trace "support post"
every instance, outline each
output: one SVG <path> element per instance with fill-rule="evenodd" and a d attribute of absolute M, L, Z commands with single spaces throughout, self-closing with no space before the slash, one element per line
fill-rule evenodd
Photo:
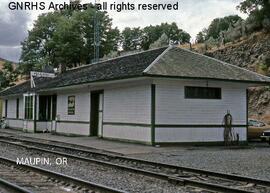
<path fill-rule="evenodd" d="M 249 106 L 249 93 L 247 88 L 246 91 L 246 139 L 248 143 L 248 114 L 249 110 L 248 112 Z"/>
<path fill-rule="evenodd" d="M 153 84 L 151 86 L 151 143 L 154 147 L 156 142 L 155 141 L 155 114 L 156 98 L 156 86 L 157 85 Z"/>
<path fill-rule="evenodd" d="M 34 133 L 36 133 L 36 129 L 37 115 L 36 117 L 37 113 L 37 96 L 35 93 L 34 98 Z"/>

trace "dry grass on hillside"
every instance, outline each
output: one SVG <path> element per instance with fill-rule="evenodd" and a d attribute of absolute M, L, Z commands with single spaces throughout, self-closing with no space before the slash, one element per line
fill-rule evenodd
<path fill-rule="evenodd" d="M 250 35 L 245 37 L 241 37 L 241 38 L 232 42 L 229 42 L 224 45 L 226 46 L 209 46 L 208 44 L 208 48 L 207 52 L 214 52 L 218 50 L 223 49 L 230 47 L 237 47 L 242 44 L 247 43 L 245 42 L 252 40 L 250 39 L 257 40 L 255 39 L 267 36 L 270 36 L 269 34 L 265 34 L 264 32 L 256 32 Z M 195 43 L 193 44 L 192 45 L 192 50 L 196 50 L 195 51 L 200 53 L 204 53 L 206 52 L 205 47 L 206 45 L 203 43 Z M 184 44 L 182 45 L 178 46 L 185 49 L 190 49 L 190 44 Z"/>

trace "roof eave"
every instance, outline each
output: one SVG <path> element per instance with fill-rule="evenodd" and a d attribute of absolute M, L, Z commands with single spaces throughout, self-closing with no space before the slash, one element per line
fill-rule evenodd
<path fill-rule="evenodd" d="M 69 85 L 58 87 L 53 88 L 43 89 L 38 90 L 38 92 L 46 92 L 60 90 L 64 89 L 68 89 L 79 88 L 92 85 L 95 84 L 100 84 L 100 85 L 109 83 L 113 83 L 121 81 L 130 81 L 140 79 L 145 79 L 149 78 L 141 75 L 137 75 L 139 76 L 129 76 L 121 78 L 116 78 L 104 80 L 93 81 L 87 82 L 81 84 L 81 83 Z"/>
<path fill-rule="evenodd" d="M 168 78 L 179 79 L 200 80 L 211 80 L 215 81 L 232 82 L 244 83 L 251 84 L 257 84 L 263 86 L 270 86 L 270 79 L 269 82 L 265 81 L 260 81 L 244 80 L 228 79 L 215 78 L 203 77 L 192 77 L 178 76 L 162 75 L 154 74 L 150 74 L 144 73 L 144 76 L 148 77 L 163 78 Z"/>
<path fill-rule="evenodd" d="M 2 95 L 0 95 L 0 97 L 1 99 L 11 97 L 17 97 L 22 95 L 25 93 L 16 93 L 16 94 Z"/>

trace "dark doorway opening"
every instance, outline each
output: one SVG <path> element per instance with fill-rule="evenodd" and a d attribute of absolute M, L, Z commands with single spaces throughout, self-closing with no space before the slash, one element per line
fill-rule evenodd
<path fill-rule="evenodd" d="M 90 135 L 93 136 L 98 136 L 99 123 L 100 115 L 99 117 L 100 107 L 100 94 L 104 93 L 102 92 L 104 91 L 93 91 L 95 92 L 91 92 L 91 105 L 90 128 Z"/>
<path fill-rule="evenodd" d="M 56 95 L 50 95 L 42 96 L 43 95 L 39 96 L 39 120 L 42 121 L 48 121 L 55 120 L 56 116 L 56 102 L 57 98 Z"/>

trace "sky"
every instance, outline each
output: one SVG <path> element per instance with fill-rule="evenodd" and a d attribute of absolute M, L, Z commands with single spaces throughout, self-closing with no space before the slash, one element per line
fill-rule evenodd
<path fill-rule="evenodd" d="M 237 14 L 243 18 L 247 16 L 239 12 L 236 7 L 242 0 L 162 0 L 107 0 L 108 4 L 115 2 L 117 3 L 126 2 L 137 4 L 142 3 L 174 3 L 179 2 L 179 10 L 175 11 L 137 11 L 139 10 L 131 11 L 123 11 L 119 12 L 113 11 L 107 11 L 113 20 L 113 26 L 117 27 L 121 30 L 127 27 L 144 27 L 150 25 L 156 25 L 165 22 L 176 22 L 180 28 L 188 32 L 192 36 L 192 40 L 194 41 L 197 33 L 204 28 L 207 28 L 213 19 L 230 15 Z M 11 0 L 0 0 L 0 58 L 7 59 L 13 61 L 18 62 L 21 54 L 21 47 L 20 43 L 27 37 L 28 31 L 32 29 L 34 21 L 37 19 L 38 15 L 48 11 L 46 10 L 41 11 L 39 10 L 30 10 L 25 11 L 11 10 L 7 7 Z M 60 3 L 69 2 L 69 0 L 43 0 L 48 5 L 52 1 L 55 3 Z M 82 3 L 94 2 L 94 0 L 82 0 Z M 17 2 L 25 2 L 30 0 L 18 0 Z M 34 2 L 41 2 L 42 0 L 31 0 Z M 106 0 L 99 0 L 102 2 Z"/>

